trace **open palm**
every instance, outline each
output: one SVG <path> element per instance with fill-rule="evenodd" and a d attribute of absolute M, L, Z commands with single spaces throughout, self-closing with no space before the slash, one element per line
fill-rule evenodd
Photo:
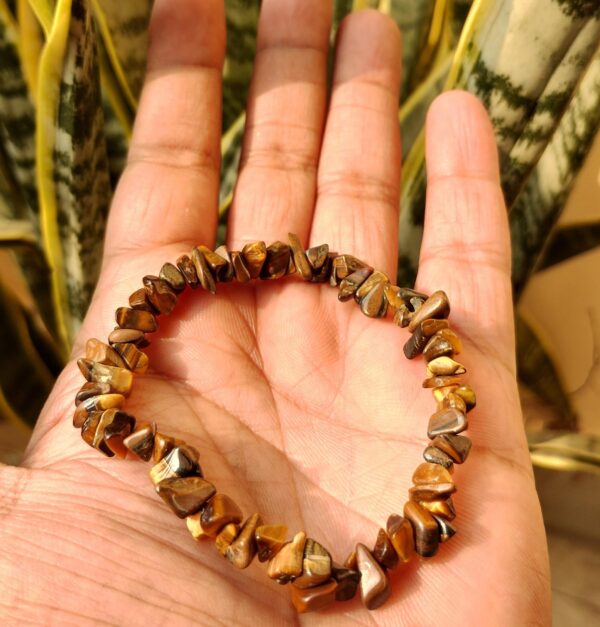
<path fill-rule="evenodd" d="M 463 362 L 480 404 L 469 416 L 473 450 L 465 466 L 456 468 L 458 534 L 431 560 L 410 562 L 392 572 L 393 596 L 383 608 L 368 614 L 357 599 L 317 614 L 296 615 L 289 602 L 289 590 L 270 581 L 258 561 L 242 572 L 233 568 L 206 542 L 197 543 L 154 493 L 143 463 L 110 461 L 85 445 L 71 426 L 72 400 L 82 381 L 74 362 L 67 366 L 43 411 L 21 468 L 0 469 L 1 617 L 3 624 L 128 624 L 282 625 L 296 623 L 411 625 L 522 625 L 548 622 L 548 575 L 544 533 L 525 441 L 515 379 L 508 233 L 492 131 L 482 106 L 465 93 L 448 93 L 433 103 L 427 125 L 428 193 L 426 223 L 417 288 L 423 291 L 446 290 L 453 305 L 451 322 L 464 340 Z M 413 469 L 421 462 L 428 416 L 435 410 L 431 394 L 420 386 L 425 373 L 421 360 L 406 362 L 401 349 L 408 334 L 387 320 L 367 320 L 352 303 L 339 304 L 334 288 L 306 284 L 294 277 L 254 286 L 219 285 L 217 297 L 201 290 L 184 293 L 173 317 L 161 319 L 161 330 L 149 350 L 151 373 L 138 379 L 126 409 L 140 420 L 157 420 L 160 431 L 183 438 L 199 450 L 205 475 L 240 504 L 245 513 L 260 512 L 266 523 L 284 523 L 321 541 L 341 563 L 358 540 L 370 545 L 390 513 L 402 513 Z M 228 248 L 239 250 L 247 241 L 286 239 L 288 231 L 296 232 L 307 246 L 328 242 L 334 251 L 352 253 L 394 277 L 396 267 L 400 154 L 397 115 L 400 43 L 394 24 L 376 12 L 359 12 L 345 21 L 338 41 L 332 95 L 327 103 L 326 74 L 330 3 L 319 0 L 263 0 L 257 53 L 240 175 L 228 224 Z M 220 128 L 220 75 L 225 40 L 222 0 L 155 1 L 148 70 L 129 159 L 112 207 L 102 276 L 73 355 L 79 358 L 86 337 L 105 338 L 114 325 L 114 311 L 148 274 L 199 244 L 215 240 Z"/>

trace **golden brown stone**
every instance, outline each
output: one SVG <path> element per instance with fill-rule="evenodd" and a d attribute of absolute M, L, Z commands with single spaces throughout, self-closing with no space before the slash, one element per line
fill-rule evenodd
<path fill-rule="evenodd" d="M 464 400 L 466 407 L 467 412 L 474 408 L 476 405 L 476 397 L 475 393 L 471 387 L 467 385 L 460 385 L 454 390 L 454 394 L 455 394 Z"/>
<path fill-rule="evenodd" d="M 242 512 L 238 505 L 228 495 L 217 493 L 210 499 L 202 509 L 201 518 L 201 527 L 205 535 L 212 537 L 216 537 L 223 527 L 230 523 L 241 523 L 243 516 Z"/>
<path fill-rule="evenodd" d="M 435 483 L 445 483 L 452 482 L 452 470 L 448 470 L 437 464 L 424 462 L 420 464 L 415 470 L 413 474 L 412 480 L 415 485 Z"/>
<path fill-rule="evenodd" d="M 444 329 L 449 328 L 449 323 L 447 319 L 427 319 L 422 322 L 419 326 L 422 334 L 427 337 L 430 337 L 435 334 Z"/>
<path fill-rule="evenodd" d="M 82 438 L 91 446 L 110 456 L 116 455 L 121 458 L 125 458 L 127 450 L 123 445 L 123 439 L 130 434 L 135 425 L 135 419 L 130 415 L 116 409 L 109 409 L 101 412 L 95 412 L 89 416 L 94 416 L 93 420 L 86 419 L 82 431 Z"/>
<path fill-rule="evenodd" d="M 356 550 L 352 550 L 347 557 L 344 562 L 344 567 L 345 567 L 352 570 L 357 570 L 358 568 L 357 563 Z"/>
<path fill-rule="evenodd" d="M 143 277 L 143 283 L 147 299 L 155 310 L 161 314 L 167 315 L 171 314 L 177 303 L 177 295 L 167 282 L 160 278 L 152 275 L 147 275 Z"/>
<path fill-rule="evenodd" d="M 245 263 L 241 253 L 237 251 L 232 251 L 231 253 L 232 265 L 234 269 L 235 277 L 238 282 L 243 284 L 251 280 L 251 276 Z"/>
<path fill-rule="evenodd" d="M 110 346 L 95 338 L 87 339 L 86 346 L 86 358 L 89 360 L 106 365 L 121 367 L 126 367 L 124 362 L 120 355 Z"/>
<path fill-rule="evenodd" d="M 154 315 L 157 311 L 150 302 L 147 297 L 147 293 L 145 288 L 140 288 L 131 294 L 128 299 L 129 304 L 132 309 L 141 311 L 150 312 Z"/>
<path fill-rule="evenodd" d="M 456 486 L 452 481 L 447 483 L 441 483 L 419 484 L 414 486 L 409 489 L 409 497 L 413 500 L 418 502 L 425 501 L 438 500 L 446 498 L 456 491 Z"/>
<path fill-rule="evenodd" d="M 171 263 L 167 262 L 162 267 L 159 273 L 159 278 L 166 282 L 175 292 L 180 292 L 184 290 L 187 283 L 182 273 Z"/>
<path fill-rule="evenodd" d="M 455 375 L 464 374 L 466 370 L 463 365 L 457 362 L 451 358 L 446 356 L 441 356 L 430 361 L 427 365 L 428 371 L 433 375 Z"/>
<path fill-rule="evenodd" d="M 444 434 L 458 434 L 468 428 L 468 422 L 466 416 L 461 412 L 454 408 L 448 408 L 437 412 L 432 415 L 429 421 L 428 430 L 428 437 L 433 440 L 436 436 Z"/>
<path fill-rule="evenodd" d="M 132 343 L 115 343 L 113 346 L 123 360 L 125 367 L 137 374 L 142 374 L 147 371 L 149 364 L 149 358 L 145 353 L 141 351 Z"/>
<path fill-rule="evenodd" d="M 385 300 L 383 293 L 384 291 L 384 287 L 389 281 L 388 277 L 382 272 L 375 270 L 368 277 L 357 289 L 353 296 L 358 304 L 374 287 L 381 285 L 382 289 L 381 299 Z"/>
<path fill-rule="evenodd" d="M 288 245 L 280 241 L 276 241 L 268 246 L 266 250 L 266 257 L 260 272 L 260 278 L 264 280 L 274 280 L 282 277 L 287 273 L 290 257 L 290 249 Z"/>
<path fill-rule="evenodd" d="M 199 281 L 203 288 L 213 294 L 216 294 L 216 285 L 214 277 L 207 261 L 200 247 L 195 247 L 192 251 L 191 256 Z M 202 248 L 208 250 L 204 245 Z"/>
<path fill-rule="evenodd" d="M 456 528 L 447 520 L 439 516 L 433 515 L 433 517 L 436 521 L 438 525 L 439 529 L 439 540 L 441 543 L 445 542 L 451 538 L 456 534 Z"/>
<path fill-rule="evenodd" d="M 193 262 L 188 255 L 183 255 L 178 258 L 177 263 L 177 267 L 181 272 L 186 282 L 191 288 L 195 289 L 199 286 L 199 281 L 197 273 Z"/>
<path fill-rule="evenodd" d="M 398 563 L 398 555 L 388 535 L 384 529 L 380 529 L 378 533 L 374 547 L 371 552 L 376 561 L 384 568 L 390 570 L 396 567 Z"/>
<path fill-rule="evenodd" d="M 320 268 L 314 270 L 311 282 L 316 283 L 325 283 L 330 281 L 331 273 L 333 265 L 333 260 L 338 253 L 330 252 L 327 256 L 324 262 Z"/>
<path fill-rule="evenodd" d="M 456 516 L 456 511 L 451 497 L 443 499 L 430 501 L 420 501 L 419 504 L 430 512 L 433 516 L 441 517 L 447 520 L 453 520 Z"/>
<path fill-rule="evenodd" d="M 196 247 L 203 255 L 211 271 L 211 275 L 219 281 L 221 276 L 225 276 L 228 272 L 228 261 L 225 257 L 220 255 L 215 251 L 213 251 L 208 247 L 204 245 L 200 245 Z"/>
<path fill-rule="evenodd" d="M 360 580 L 360 572 L 332 563 L 332 576 L 338 584 L 335 597 L 337 601 L 347 601 L 353 598 L 356 594 Z"/>
<path fill-rule="evenodd" d="M 323 244 L 307 249 L 306 254 L 307 258 L 313 270 L 316 271 L 320 270 L 326 261 L 329 253 L 329 248 L 328 244 Z"/>
<path fill-rule="evenodd" d="M 429 341 L 428 337 L 423 334 L 421 330 L 421 326 L 419 326 L 406 342 L 403 347 L 403 352 L 408 359 L 412 359 L 421 354 Z"/>
<path fill-rule="evenodd" d="M 396 311 L 393 318 L 393 322 L 397 325 L 403 328 L 407 327 L 410 322 L 412 318 L 413 314 L 406 305 L 401 305 Z"/>
<path fill-rule="evenodd" d="M 218 552 L 224 557 L 225 557 L 228 548 L 238 535 L 240 526 L 231 522 L 222 529 L 215 539 L 215 546 Z"/>
<path fill-rule="evenodd" d="M 388 519 L 386 527 L 388 535 L 399 559 L 403 562 L 409 561 L 414 552 L 414 546 L 413 529 L 409 521 L 405 518 L 396 514 L 391 514 Z"/>
<path fill-rule="evenodd" d="M 155 486 L 165 479 L 179 477 L 185 477 L 193 475 L 198 476 L 203 476 L 199 466 L 197 453 L 194 448 L 185 445 L 175 447 L 171 450 L 157 463 L 153 466 L 149 472 L 150 477 Z"/>
<path fill-rule="evenodd" d="M 360 587 L 362 601 L 366 608 L 370 610 L 378 609 L 390 596 L 391 589 L 388 577 L 384 571 L 364 544 L 358 542 L 356 549 L 358 569 L 361 574 Z"/>
<path fill-rule="evenodd" d="M 124 405 L 125 398 L 122 394 L 111 394 L 109 393 L 90 397 L 85 399 L 78 405 L 73 418 L 73 426 L 77 428 L 81 428 L 88 414 L 97 411 L 102 411 L 107 409 L 120 408 Z"/>
<path fill-rule="evenodd" d="M 193 476 L 186 477 L 176 477 L 164 479 L 156 487 L 157 492 L 165 502 L 179 518 L 185 518 L 199 511 L 203 506 L 216 492 L 215 486 L 201 477 Z"/>
<path fill-rule="evenodd" d="M 143 332 L 136 329 L 122 329 L 117 327 L 109 334 L 108 338 L 109 344 L 113 345 L 116 343 L 132 343 L 139 347 L 147 346 L 150 343 Z"/>
<path fill-rule="evenodd" d="M 457 386 L 461 383 L 461 379 L 456 376 L 433 376 L 425 379 L 422 384 L 423 387 L 431 389 L 438 388 L 442 388 L 452 386 Z"/>
<path fill-rule="evenodd" d="M 286 275 L 290 275 L 296 273 L 296 267 L 293 255 L 291 249 L 290 250 L 290 255 L 286 272 Z"/>
<path fill-rule="evenodd" d="M 361 311 L 369 317 L 385 317 L 387 310 L 387 300 L 385 299 L 384 292 L 385 285 L 389 282 L 387 277 L 383 272 L 375 271 L 368 277 L 366 281 L 359 286 L 354 295 L 355 299 L 360 305 Z"/>
<path fill-rule="evenodd" d="M 438 334 L 434 334 L 427 343 L 423 351 L 423 355 L 427 363 L 443 356 L 451 356 L 455 353 L 452 344 Z"/>
<path fill-rule="evenodd" d="M 368 264 L 349 254 L 342 255 L 339 255 L 333 258 L 332 265 L 332 269 L 330 279 L 330 284 L 334 287 L 338 285 L 345 278 L 360 268 L 368 267 Z"/>
<path fill-rule="evenodd" d="M 77 406 L 87 399 L 96 396 L 110 393 L 110 387 L 107 383 L 85 382 L 75 396 L 75 405 Z"/>
<path fill-rule="evenodd" d="M 438 464 L 444 467 L 444 468 L 451 469 L 453 465 L 453 460 L 445 453 L 434 446 L 428 446 L 425 450 L 423 456 L 426 461 L 432 463 Z"/>
<path fill-rule="evenodd" d="M 222 258 L 226 261 L 226 265 L 222 266 L 219 270 L 217 274 L 217 280 L 221 282 L 229 282 L 233 280 L 235 274 L 230 253 L 225 245 L 221 245 L 214 250 L 215 254 Z"/>
<path fill-rule="evenodd" d="M 372 272 L 371 268 L 365 267 L 357 270 L 343 279 L 340 283 L 339 288 L 338 299 L 341 301 L 346 301 L 353 297 L 357 290 L 368 278 Z"/>
<path fill-rule="evenodd" d="M 259 275 L 267 255 L 265 242 L 261 241 L 245 244 L 242 250 L 242 258 L 251 278 L 257 278 Z"/>
<path fill-rule="evenodd" d="M 200 520 L 201 518 L 202 510 L 201 510 L 191 515 L 186 517 L 186 525 L 188 530 L 192 536 L 195 540 L 199 540 L 207 535 L 202 531 Z"/>
<path fill-rule="evenodd" d="M 298 613 L 305 613 L 322 609 L 335 602 L 338 583 L 332 579 L 316 587 L 304 588 L 291 587 L 291 600 L 294 607 Z"/>
<path fill-rule="evenodd" d="M 235 539 L 227 549 L 225 556 L 236 568 L 243 569 L 249 566 L 257 552 L 257 547 L 255 537 L 256 531 L 258 527 L 262 526 L 262 519 L 257 512 L 247 518 Z"/>
<path fill-rule="evenodd" d="M 123 440 L 124 446 L 144 461 L 150 461 L 154 447 L 154 440 L 156 432 L 156 423 L 138 423 L 136 430 Z"/>
<path fill-rule="evenodd" d="M 86 359 L 79 359 L 77 363 L 80 370 L 86 379 L 91 382 L 108 384 L 111 392 L 128 396 L 131 390 L 133 382 L 132 373 L 126 369 L 102 364 Z"/>
<path fill-rule="evenodd" d="M 172 437 L 159 432 L 155 434 L 155 442 L 153 451 L 152 458 L 154 462 L 158 462 L 176 446 L 176 440 Z"/>
<path fill-rule="evenodd" d="M 288 238 L 294 262 L 297 270 L 304 280 L 312 280 L 312 268 L 309 262 L 305 251 L 297 235 L 288 232 Z"/>
<path fill-rule="evenodd" d="M 462 398 L 452 392 L 450 392 L 445 395 L 443 399 L 438 405 L 438 410 L 449 408 L 455 408 L 463 413 L 467 413 L 467 408 L 466 404 Z"/>
<path fill-rule="evenodd" d="M 307 588 L 319 585 L 329 580 L 331 576 L 331 557 L 328 551 L 319 543 L 311 538 L 308 538 L 305 545 L 302 570 L 302 574 L 293 581 L 293 585 L 302 588 Z"/>
<path fill-rule="evenodd" d="M 394 309 L 398 309 L 403 306 L 408 306 L 412 299 L 417 298 L 423 302 L 427 299 L 427 295 L 421 293 L 411 289 L 395 286 L 390 284 L 386 287 L 385 294 L 386 292 L 386 297 L 389 303 Z"/>
<path fill-rule="evenodd" d="M 410 322 L 409 327 L 409 331 L 413 332 L 422 321 L 432 318 L 439 319 L 444 319 L 448 317 L 450 312 L 450 306 L 447 296 L 444 291 L 439 290 L 432 294 L 415 313 Z"/>
<path fill-rule="evenodd" d="M 271 559 L 283 546 L 286 542 L 287 533 L 288 529 L 286 525 L 281 524 L 279 525 L 263 525 L 258 527 L 256 531 L 255 536 L 258 552 L 258 558 L 261 563 Z"/>
<path fill-rule="evenodd" d="M 463 463 L 467 458 L 471 448 L 471 440 L 465 436 L 450 434 L 452 433 L 445 433 L 434 438 L 432 445 L 447 455 L 456 463 Z"/>
<path fill-rule="evenodd" d="M 404 515 L 412 525 L 414 532 L 415 551 L 422 557 L 431 557 L 437 553 L 439 542 L 439 528 L 437 523 L 430 512 L 416 502 L 411 500 L 406 503 L 404 507 Z"/>
<path fill-rule="evenodd" d="M 125 307 L 121 307 L 116 310 L 116 321 L 120 328 L 136 329 L 145 333 L 150 332 L 155 332 L 158 328 L 158 323 L 154 315 L 147 311 L 132 309 Z"/>
<path fill-rule="evenodd" d="M 301 575 L 306 537 L 305 533 L 301 531 L 297 533 L 291 541 L 284 544 L 284 545 L 270 561 L 268 565 L 268 576 L 281 584 L 287 583 Z"/>

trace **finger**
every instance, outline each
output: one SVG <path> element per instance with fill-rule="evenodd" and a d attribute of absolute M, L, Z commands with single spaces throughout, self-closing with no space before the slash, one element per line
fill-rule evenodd
<path fill-rule="evenodd" d="M 156 0 L 152 14 L 146 78 L 139 105 L 127 165 L 117 189 L 108 225 L 106 253 L 112 255 L 129 250 L 154 248 L 164 244 L 211 242 L 215 239 L 219 177 L 221 117 L 221 75 L 225 46 L 224 8 L 222 0 L 185 0 L 175 3 L 164 0 Z"/>
<path fill-rule="evenodd" d="M 246 241 L 286 239 L 289 231 L 296 232 L 302 239 L 307 240 L 314 204 L 316 185 L 316 173 L 325 115 L 327 58 L 331 16 L 331 3 L 320 0 L 264 0 L 261 9 L 254 74 L 251 85 L 240 171 L 229 220 L 229 244 L 240 248 Z"/>
<path fill-rule="evenodd" d="M 394 275 L 396 271 L 400 166 L 400 143 L 398 118 L 401 48 L 399 31 L 391 19 L 375 11 L 362 11 L 347 17 L 341 28 L 337 46 L 331 103 L 325 133 L 318 176 L 318 196 L 311 236 L 311 245 L 328 242 L 339 252 L 349 252 Z"/>
<path fill-rule="evenodd" d="M 512 299 L 510 273 L 510 245 L 507 215 L 500 186 L 497 150 L 493 130 L 483 105 L 473 95 L 457 91 L 443 94 L 431 105 L 426 124 L 427 196 L 424 233 L 420 256 L 417 288 L 422 291 L 444 290 L 448 293 L 454 312 L 470 331 L 477 334 L 477 343 L 494 351 L 510 369 L 514 371 L 514 349 Z"/>

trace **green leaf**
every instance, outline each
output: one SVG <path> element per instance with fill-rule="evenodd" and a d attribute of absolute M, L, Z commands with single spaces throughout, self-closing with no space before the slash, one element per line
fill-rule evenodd
<path fill-rule="evenodd" d="M 590 222 L 571 225 L 562 227 L 554 232 L 550 239 L 548 246 L 544 251 L 542 257 L 535 270 L 540 271 L 584 253 L 592 250 L 600 246 L 600 223 L 596 222 Z"/>
<path fill-rule="evenodd" d="M 111 193 L 103 125 L 98 64 L 91 10 L 86 0 L 58 0 L 54 20 L 42 57 L 38 99 L 38 133 L 37 154 L 42 225 L 45 248 L 52 270 L 53 293 L 62 340 L 66 351 L 78 329 L 90 299 L 99 272 L 105 224 Z"/>
<path fill-rule="evenodd" d="M 517 369 L 519 380 L 544 401 L 558 410 L 556 423 L 547 426 L 551 429 L 573 430 L 576 426 L 576 417 L 560 376 L 554 364 L 554 360 L 542 339 L 541 332 L 537 330 L 521 316 L 517 314 L 515 322 L 517 353 Z"/>
<path fill-rule="evenodd" d="M 580 81 L 575 94 L 537 165 L 524 190 L 511 210 L 509 215 L 513 247 L 513 284 L 516 297 L 520 294 L 537 262 L 566 202 L 569 193 L 600 125 L 600 51 L 598 51 Z"/>

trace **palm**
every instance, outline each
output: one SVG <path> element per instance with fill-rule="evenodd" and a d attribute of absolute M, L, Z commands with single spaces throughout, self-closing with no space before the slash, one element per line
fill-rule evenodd
<path fill-rule="evenodd" d="M 160 430 L 186 439 L 200 450 L 204 473 L 224 492 L 235 498 L 246 513 L 260 511 L 266 522 L 287 522 L 291 532 L 304 529 L 331 549 L 335 560 L 342 562 L 357 540 L 370 543 L 390 513 L 400 511 L 425 442 L 426 419 L 433 409 L 431 395 L 419 386 L 425 372 L 421 361 L 407 362 L 400 348 L 408 335 L 387 320 L 369 321 L 351 303 L 338 304 L 333 288 L 305 284 L 292 278 L 255 287 L 222 285 L 216 298 L 202 292 L 185 295 L 172 319 L 161 321 L 161 336 L 149 349 L 153 372 L 139 379 L 127 407 L 138 419 L 157 420 Z M 434 624 L 442 615 L 449 624 L 502 623 L 545 621 L 547 584 L 543 534 L 522 431 L 512 363 L 509 287 L 505 272 L 506 226 L 499 210 L 483 232 L 462 224 L 450 235 L 430 221 L 426 234 L 420 286 L 423 290 L 445 289 L 455 305 L 452 318 L 465 342 L 464 363 L 481 403 L 472 415 L 470 432 L 476 446 L 466 466 L 457 470 L 459 535 L 432 560 L 397 570 L 392 602 L 371 616 L 380 625 Z M 82 444 L 70 425 L 71 399 L 81 380 L 74 364 L 69 365 L 55 389 L 30 446 L 25 463 L 32 469 L 21 499 L 32 504 L 37 543 L 44 546 L 45 557 L 32 556 L 32 575 L 47 586 L 53 580 L 64 615 L 129 624 L 159 624 L 175 616 L 179 623 L 286 624 L 294 618 L 286 589 L 270 583 L 258 563 L 241 573 L 228 566 L 207 543 L 196 546 L 184 526 L 155 498 L 143 464 L 110 462 Z M 112 313 L 144 276 L 188 249 L 179 236 L 165 238 L 151 232 L 145 249 L 132 251 L 122 244 L 112 251 L 108 254 L 98 290 L 80 337 L 105 337 L 112 327 Z M 391 272 L 394 266 L 395 230 L 381 240 L 362 223 L 351 240 L 318 205 L 313 219 L 289 227 L 340 246 Z M 234 246 L 254 225 L 240 208 L 265 201 L 257 197 L 262 175 L 248 167 L 240 179 L 229 227 Z M 151 187 L 152 169 L 166 167 L 150 158 L 138 171 L 125 176 L 113 209 L 111 233 L 120 232 L 141 185 Z M 168 197 L 173 207 L 188 206 L 195 173 L 163 171 L 177 195 Z M 305 616 L 303 622 L 364 620 L 358 601 L 324 614 Z M 294 177 L 285 171 L 284 184 L 273 185 L 274 205 L 289 206 Z M 469 184 L 492 203 L 500 203 L 497 185 L 473 177 Z M 272 213 L 258 218 L 253 219 L 271 228 L 273 239 L 286 237 Z M 373 199 L 368 194 L 352 193 L 338 203 L 358 200 L 363 211 Z M 483 120 L 483 114 L 471 98 L 458 103 Z M 48 603 L 49 589 L 40 586 L 36 603 Z M 198 233 L 211 241 L 211 220 Z M 492 143 L 483 121 L 481 143 Z M 14 530 L 24 524 L 15 507 Z M 476 273 L 467 265 L 468 260 L 482 262 Z M 365 249 L 375 242 L 381 247 L 370 256 Z M 476 207 L 463 207 L 464 214 L 475 216 Z M 17 470 L 5 482 L 19 480 Z M 453 248 L 454 260 L 443 258 Z"/>

